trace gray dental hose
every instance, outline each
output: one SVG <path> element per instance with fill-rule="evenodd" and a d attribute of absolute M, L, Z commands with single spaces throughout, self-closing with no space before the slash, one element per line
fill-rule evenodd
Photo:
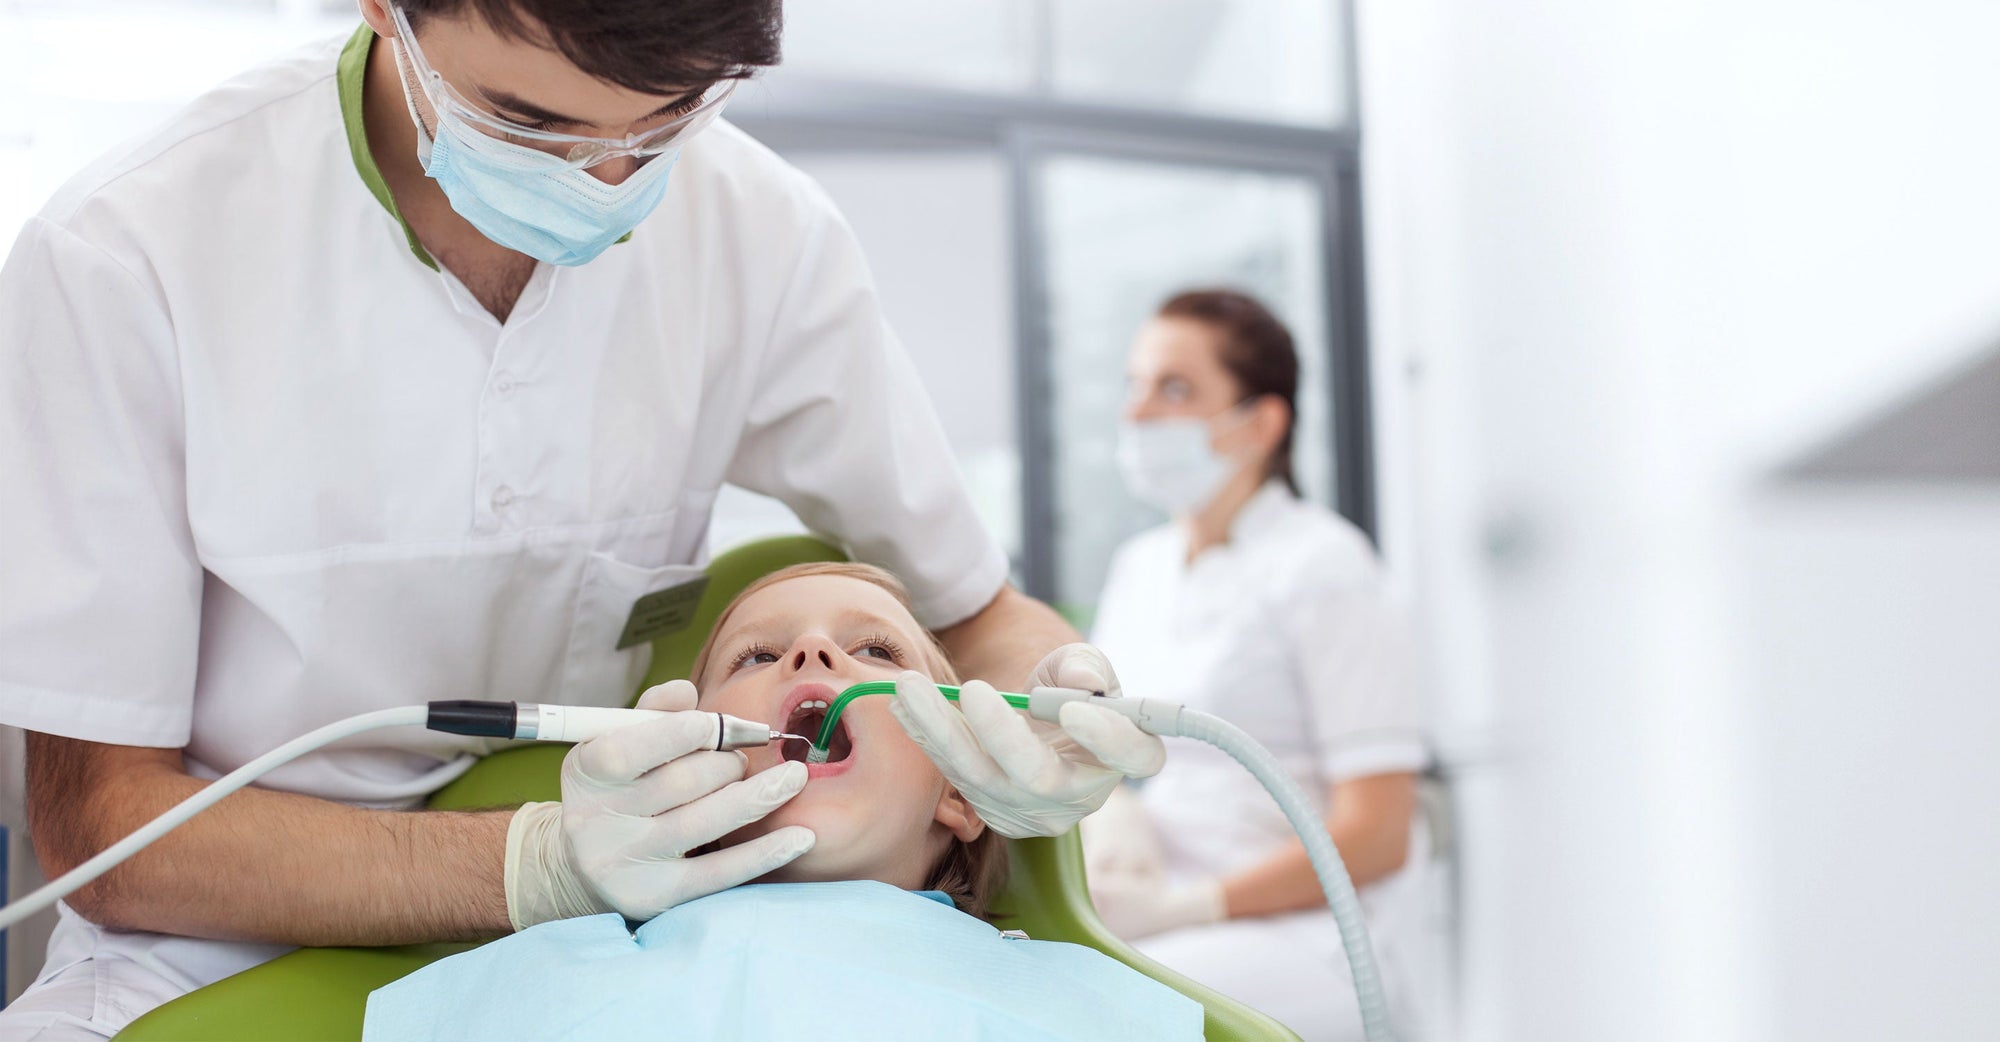
<path fill-rule="evenodd" d="M 651 710 L 467 701 L 447 701 L 370 712 L 332 723 L 286 743 L 219 778 L 94 857 L 0 911 L 1 931 L 91 882 L 186 820 L 274 769 L 302 755 L 355 734 L 386 727 L 419 726 L 454 734 L 515 739 L 577 742 L 663 713 Z M 1348 957 L 1366 1038 L 1371 1042 L 1393 1042 L 1395 1037 L 1358 899 L 1339 854 L 1306 794 L 1285 774 L 1271 754 L 1240 729 L 1219 718 L 1172 703 L 1142 698 L 1106 698 L 1073 689 L 1037 688 L 1025 698 L 1032 718 L 1057 723 L 1062 704 L 1082 700 L 1118 712 L 1152 735 L 1194 738 L 1216 746 L 1243 765 L 1272 795 L 1303 842 L 1334 917 Z M 789 737 L 762 724 L 713 713 L 718 721 L 713 749 L 744 749 Z"/>
<path fill-rule="evenodd" d="M 1028 694 L 1028 711 L 1035 719 L 1057 723 L 1062 704 L 1079 701 L 1110 709 L 1132 720 L 1140 729 L 1156 736 L 1194 738 L 1219 748 L 1241 764 L 1271 794 L 1302 841 L 1336 923 L 1349 963 L 1367 1042 L 1393 1042 L 1396 1036 L 1388 1015 L 1387 1002 L 1356 892 L 1339 854 L 1307 795 L 1282 769 L 1272 754 L 1239 728 L 1218 717 L 1174 703 L 1142 698 L 1109 698 L 1070 689 L 1036 688 Z"/>
<path fill-rule="evenodd" d="M 110 847 L 23 898 L 0 909 L 0 931 L 80 889 L 185 821 L 265 774 L 309 752 L 351 736 L 379 728 L 415 726 L 461 735 L 531 740 L 580 742 L 624 725 L 667 714 L 652 710 L 472 701 L 442 701 L 365 713 L 329 724 L 282 745 L 215 780 Z M 787 736 L 762 724 L 722 714 L 705 714 L 718 718 L 715 742 L 705 748 L 720 750 L 752 748 Z"/>

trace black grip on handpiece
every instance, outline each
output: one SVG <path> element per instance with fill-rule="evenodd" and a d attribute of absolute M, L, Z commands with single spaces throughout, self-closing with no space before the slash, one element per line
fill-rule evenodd
<path fill-rule="evenodd" d="M 517 705 L 511 702 L 468 700 L 446 700 L 428 702 L 427 729 L 466 736 L 512 738 L 516 735 L 517 717 Z"/>

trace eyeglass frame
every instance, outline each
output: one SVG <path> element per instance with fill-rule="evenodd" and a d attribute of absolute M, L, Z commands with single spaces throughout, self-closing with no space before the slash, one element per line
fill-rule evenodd
<path fill-rule="evenodd" d="M 509 138 L 571 146 L 563 153 L 534 148 L 568 168 L 583 169 L 628 155 L 645 161 L 672 149 L 717 118 L 739 81 L 734 78 L 723 78 L 705 88 L 695 108 L 663 125 L 619 139 L 565 134 L 523 126 L 498 116 L 470 102 L 429 64 L 400 5 L 390 4 L 389 8 L 399 36 L 390 42 L 408 57 L 416 75 L 417 85 L 439 122 L 448 107 L 454 114 L 500 140 Z"/>

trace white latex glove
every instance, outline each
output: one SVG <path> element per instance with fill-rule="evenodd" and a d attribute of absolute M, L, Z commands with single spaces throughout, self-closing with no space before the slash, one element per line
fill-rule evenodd
<path fill-rule="evenodd" d="M 747 882 L 792 861 L 812 848 L 815 838 L 809 829 L 793 825 L 726 849 L 688 858 L 686 853 L 767 815 L 799 792 L 807 778 L 803 763 L 788 762 L 745 779 L 746 760 L 740 753 L 705 749 L 716 737 L 714 717 L 683 712 L 696 706 L 696 689 L 690 681 L 678 680 L 652 688 L 639 698 L 638 708 L 669 711 L 673 715 L 624 727 L 573 747 L 563 762 L 561 803 L 530 803 L 517 810 L 509 827 L 505 879 L 510 919 L 517 930 L 550 920 L 616 911 L 632 920 L 649 920 L 672 906 Z"/>
<path fill-rule="evenodd" d="M 1089 880 L 1091 896 L 1100 920 L 1121 939 L 1132 941 L 1179 928 L 1220 922 L 1225 918 L 1226 910 L 1222 885 L 1219 880 L 1205 880 L 1172 888 L 1156 876 L 1115 874 Z"/>
<path fill-rule="evenodd" d="M 1164 764 L 1164 748 L 1158 738 L 1144 733 L 1124 717 L 1101 708 L 1075 703 L 1062 706 L 1059 727 L 1034 720 L 1010 706 L 989 684 L 975 680 L 962 685 L 956 711 L 922 675 L 907 671 L 897 679 L 897 694 L 890 707 L 896 719 L 993 830 L 1011 838 L 1062 834 L 1104 803 L 1122 777 L 1150 777 Z M 1116 677 L 1103 653 L 1086 644 L 1070 644 L 1052 651 L 1032 672 L 1027 686 L 1059 686 L 1119 693 Z"/>

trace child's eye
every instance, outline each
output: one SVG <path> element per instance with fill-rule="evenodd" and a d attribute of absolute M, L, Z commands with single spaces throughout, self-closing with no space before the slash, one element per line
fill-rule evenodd
<path fill-rule="evenodd" d="M 752 646 L 739 653 L 731 663 L 731 672 L 750 666 L 769 664 L 778 661 L 778 651 L 765 646 Z"/>
<path fill-rule="evenodd" d="M 904 661 L 902 649 L 893 641 L 885 637 L 875 637 L 867 640 L 857 647 L 853 653 L 860 657 L 872 657 L 891 663 L 900 664 Z"/>

